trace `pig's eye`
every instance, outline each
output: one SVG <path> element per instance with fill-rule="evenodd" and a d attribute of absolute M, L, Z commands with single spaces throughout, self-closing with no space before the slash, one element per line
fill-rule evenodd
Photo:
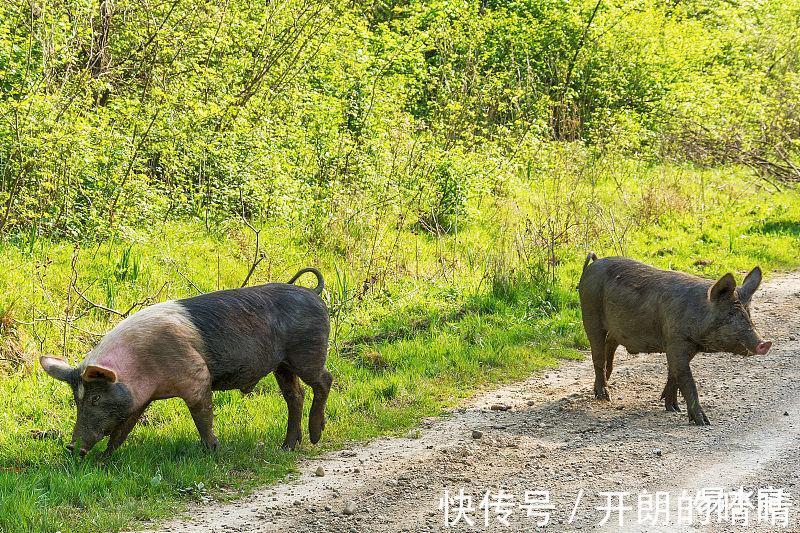
<path fill-rule="evenodd" d="M 100 399 L 100 395 L 96 395 L 92 397 L 90 401 L 93 406 L 97 404 L 98 403 Z"/>

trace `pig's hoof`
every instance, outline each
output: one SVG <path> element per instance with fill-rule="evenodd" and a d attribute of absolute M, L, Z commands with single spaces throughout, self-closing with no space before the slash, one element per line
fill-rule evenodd
<path fill-rule="evenodd" d="M 666 411 L 671 412 L 681 412 L 681 410 L 677 403 L 669 402 L 665 402 L 665 407 Z"/>
<path fill-rule="evenodd" d="M 309 435 L 309 439 L 312 444 L 314 444 L 318 443 L 321 438 L 322 431 L 322 427 L 317 430 L 310 430 Z"/>
<path fill-rule="evenodd" d="M 711 425 L 706 415 L 701 411 L 697 413 L 690 414 L 690 418 L 696 425 L 701 426 L 709 426 Z"/>
<path fill-rule="evenodd" d="M 610 401 L 610 396 L 607 388 L 605 387 L 595 387 L 595 398 L 599 400 L 601 400 Z"/>
<path fill-rule="evenodd" d="M 212 438 L 205 440 L 202 441 L 205 448 L 213 452 L 217 451 L 219 448 L 219 441 L 216 437 L 212 437 Z"/>
<path fill-rule="evenodd" d="M 325 426 L 325 420 L 324 416 L 312 416 L 309 421 L 309 439 L 312 444 L 316 444 L 321 438 L 322 433 Z"/>
<path fill-rule="evenodd" d="M 295 436 L 287 436 L 282 445 L 281 444 L 281 448 L 286 451 L 293 451 L 297 445 L 301 443 L 302 439 L 300 435 Z"/>

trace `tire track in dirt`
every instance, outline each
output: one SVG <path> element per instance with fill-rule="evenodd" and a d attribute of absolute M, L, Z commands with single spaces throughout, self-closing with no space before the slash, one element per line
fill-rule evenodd
<path fill-rule="evenodd" d="M 446 529 L 439 499 L 447 488 L 451 496 L 461 489 L 472 498 L 474 527 L 460 522 L 449 530 L 532 530 L 536 520 L 517 507 L 527 490 L 550 490 L 553 508 L 547 530 L 659 531 L 658 527 L 637 525 L 636 496 L 643 491 L 668 491 L 674 499 L 684 490 L 693 491 L 706 487 L 754 490 L 774 485 L 793 493 L 800 479 L 800 273 L 791 273 L 765 284 L 754 298 L 753 313 L 757 327 L 776 344 L 767 356 L 747 358 L 726 354 L 700 354 L 692 364 L 703 406 L 713 425 L 704 429 L 689 424 L 686 413 L 666 413 L 659 399 L 667 374 L 664 354 L 629 355 L 620 349 L 611 383 L 612 403 L 595 402 L 592 392 L 593 372 L 590 360 L 571 362 L 521 382 L 478 395 L 447 416 L 426 420 L 412 438 L 380 438 L 365 446 L 302 461 L 295 480 L 259 491 L 234 503 L 192 507 L 187 518 L 164 524 L 159 531 L 437 531 Z M 507 528 L 491 512 L 488 528 L 478 505 L 486 490 L 496 494 L 501 489 L 515 497 Z M 606 513 L 595 508 L 605 503 L 599 492 L 630 492 L 624 527 L 618 526 L 615 515 L 603 526 L 597 526 Z M 680 526 L 673 521 L 663 531 L 721 531 L 738 530 L 728 524 Z M 788 531 L 799 530 L 796 510 L 792 507 Z M 579 491 L 584 491 L 573 520 L 569 521 Z M 318 466 L 324 466 L 325 477 L 313 475 Z M 343 512 L 351 501 L 352 514 Z"/>

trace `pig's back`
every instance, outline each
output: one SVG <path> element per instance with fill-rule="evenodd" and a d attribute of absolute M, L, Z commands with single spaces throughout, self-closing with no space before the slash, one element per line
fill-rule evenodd
<path fill-rule="evenodd" d="M 665 347 L 665 340 L 678 324 L 686 320 L 685 313 L 692 311 L 686 302 L 695 298 L 707 290 L 708 281 L 684 273 L 662 270 L 627 258 L 607 257 L 588 265 L 582 276 L 579 288 L 583 312 L 595 313 L 600 317 L 603 327 L 622 345 L 632 353 L 663 351 Z"/>
<path fill-rule="evenodd" d="M 244 388 L 272 371 L 288 353 L 308 351 L 320 345 L 327 347 L 329 324 L 326 306 L 316 293 L 308 289 L 288 284 L 275 283 L 245 288 L 219 291 L 177 301 L 185 309 L 203 339 L 205 358 L 212 376 L 212 387 L 216 389 Z"/>

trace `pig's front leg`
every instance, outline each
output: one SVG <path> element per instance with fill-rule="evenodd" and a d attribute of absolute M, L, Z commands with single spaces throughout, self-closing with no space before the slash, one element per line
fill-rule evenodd
<path fill-rule="evenodd" d="M 149 402 L 142 407 L 134 412 L 116 428 L 112 431 L 106 448 L 103 453 L 104 458 L 110 456 L 112 452 L 122 445 L 127 438 L 129 434 L 144 412 L 149 405 Z"/>
<path fill-rule="evenodd" d="M 664 401 L 666 411 L 673 412 L 680 412 L 681 410 L 678 404 L 677 397 L 678 387 L 674 377 L 670 376 L 669 375 L 660 399 Z"/>
<path fill-rule="evenodd" d="M 680 412 L 681 410 L 678 404 L 677 396 L 678 388 L 677 382 L 673 376 L 668 376 L 668 378 L 662 393 L 661 398 L 664 402 L 666 411 L 671 412 Z M 689 363 L 693 359 L 694 355 L 689 357 Z"/>
<path fill-rule="evenodd" d="M 669 386 L 669 380 L 673 380 L 682 394 L 686 402 L 689 419 L 697 425 L 703 426 L 711 424 L 700 406 L 696 385 L 692 375 L 689 363 L 694 354 L 694 350 L 687 346 L 669 346 L 667 350 L 667 358 L 669 370 L 669 376 L 667 385 Z"/>
<path fill-rule="evenodd" d="M 210 388 L 206 391 L 204 391 L 199 399 L 185 399 L 200 436 L 202 443 L 209 449 L 213 451 L 217 449 L 219 445 L 219 441 L 213 431 L 213 408 Z"/>

